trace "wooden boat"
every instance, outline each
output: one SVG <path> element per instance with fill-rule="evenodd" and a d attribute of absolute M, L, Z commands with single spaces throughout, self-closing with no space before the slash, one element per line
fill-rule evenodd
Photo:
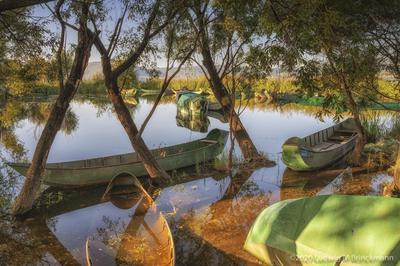
<path fill-rule="evenodd" d="M 164 215 L 141 185 L 137 178 L 123 173 L 113 178 L 105 194 L 104 187 L 98 187 L 86 190 L 80 190 L 64 193 L 58 190 L 62 195 L 61 200 L 53 204 L 48 204 L 48 196 L 41 195 L 48 205 L 40 205 L 39 209 L 35 209 L 36 213 L 30 213 L 34 219 L 30 232 L 34 234 L 32 239 L 45 238 L 51 245 L 39 245 L 33 248 L 35 252 L 40 251 L 44 257 L 51 255 L 61 265 L 175 265 L 175 251 L 173 237 Z M 126 187 L 125 192 L 121 194 L 121 186 Z M 58 191 L 54 188 L 48 188 L 54 192 Z"/>
<path fill-rule="evenodd" d="M 228 117 L 224 115 L 224 114 L 221 109 L 221 111 L 213 111 L 209 110 L 207 113 L 207 116 L 210 117 L 211 117 L 218 120 L 223 123 L 228 123 L 229 121 L 228 122 Z"/>
<path fill-rule="evenodd" d="M 106 199 L 110 197 L 111 203 L 119 209 L 114 212 L 122 213 L 116 217 L 113 216 L 115 227 L 109 228 L 102 222 L 104 218 L 97 219 L 101 222 L 93 224 L 87 239 L 87 256 L 93 265 L 168 265 L 173 266 L 175 263 L 175 250 L 173 237 L 169 226 L 163 214 L 137 178 L 128 174 L 123 173 L 115 177 L 110 183 Z M 117 195 L 110 193 L 121 184 L 125 184 L 128 188 L 137 190 L 136 193 L 132 193 Z M 109 239 L 105 240 L 104 232 L 109 231 Z M 116 241 L 118 245 L 108 244 Z M 104 217 L 104 214 L 100 212 L 100 216 Z M 143 253 L 146 252 L 145 257 Z"/>
<path fill-rule="evenodd" d="M 202 132 L 204 133 L 208 131 L 209 125 L 210 123 L 207 117 L 206 112 L 191 112 L 191 111 L 184 108 L 179 108 L 178 106 L 177 110 L 176 121 L 177 126 L 182 127 L 188 128 L 192 131 Z"/>
<path fill-rule="evenodd" d="M 205 133 L 206 131 L 207 133 L 210 123 L 207 117 L 208 116 L 199 116 L 195 117 L 192 119 L 186 119 L 186 117 L 177 115 L 176 118 L 176 122 L 177 126 L 186 128 L 192 131 Z"/>
<path fill-rule="evenodd" d="M 133 174 L 138 177 L 148 175 L 137 153 L 128 153 L 119 155 L 83 160 L 54 163 L 50 163 L 46 165 L 43 178 L 45 184 L 52 186 L 58 186 L 65 187 L 88 186 L 108 183 L 114 175 L 124 172 L 128 172 Z M 223 130 L 213 129 L 205 138 L 177 145 L 152 150 L 152 152 L 163 169 L 167 171 L 181 168 L 212 160 L 221 153 L 227 140 L 228 132 Z M 20 174 L 25 175 L 30 165 L 29 163 L 7 163 Z"/>
<path fill-rule="evenodd" d="M 286 140 L 282 147 L 283 150 L 282 155 L 283 162 L 291 169 L 297 171 L 310 171 L 320 169 L 331 165 L 350 153 L 354 149 L 357 137 L 354 121 L 351 117 L 338 124 L 312 134 L 303 138 L 293 137 Z"/>
<path fill-rule="evenodd" d="M 181 91 L 176 94 L 176 101 L 178 109 L 184 109 L 189 111 L 193 113 L 202 112 L 207 112 L 208 108 L 208 101 L 206 97 L 202 95 L 189 91 Z"/>
<path fill-rule="evenodd" d="M 400 251 L 399 245 L 400 241 L 400 233 L 398 229 L 398 215 L 400 211 L 400 199 L 377 196 L 328 195 L 312 197 L 282 201 L 272 205 L 261 212 L 254 223 L 247 237 L 244 248 L 247 251 L 269 265 L 366 265 L 395 265 L 399 265 Z M 334 264 L 343 256 L 348 256 L 340 264 Z M 292 262 L 282 264 L 285 259 Z M 386 258 L 390 261 L 375 258 Z M 280 252 L 279 256 L 275 251 Z"/>

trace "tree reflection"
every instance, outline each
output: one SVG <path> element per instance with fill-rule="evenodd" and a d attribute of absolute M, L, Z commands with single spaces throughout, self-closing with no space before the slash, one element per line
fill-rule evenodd
<path fill-rule="evenodd" d="M 47 121 L 52 106 L 52 102 L 28 102 L 8 100 L 0 110 L 0 142 L 8 152 L 12 153 L 15 158 L 18 159 L 24 156 L 26 151 L 15 133 L 15 130 L 21 121 L 26 120 L 41 128 Z M 73 133 L 78 127 L 78 122 L 79 120 L 76 114 L 70 109 L 65 113 L 67 114 L 61 127 L 61 130 L 64 134 L 69 135 Z"/>

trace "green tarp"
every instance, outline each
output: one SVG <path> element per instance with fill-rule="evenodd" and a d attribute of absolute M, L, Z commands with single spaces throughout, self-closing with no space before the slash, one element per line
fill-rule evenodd
<path fill-rule="evenodd" d="M 293 265 L 334 265 L 339 258 L 345 256 L 340 265 L 399 265 L 400 251 L 400 199 L 374 196 L 361 196 L 330 195 L 292 200 L 281 201 L 265 209 L 257 218 L 248 235 L 244 248 L 263 262 L 276 265 L 285 265 L 291 261 Z M 299 258 L 303 263 L 298 263 Z"/>

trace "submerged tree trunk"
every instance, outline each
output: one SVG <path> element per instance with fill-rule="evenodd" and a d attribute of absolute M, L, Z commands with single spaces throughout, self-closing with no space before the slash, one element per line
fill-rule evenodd
<path fill-rule="evenodd" d="M 234 135 L 238 143 L 243 154 L 244 158 L 249 159 L 260 156 L 255 146 L 246 130 L 234 108 L 231 97 L 225 87 L 219 75 L 212 58 L 211 52 L 209 48 L 205 30 L 201 22 L 200 24 L 201 52 L 203 59 L 203 64 L 207 71 L 210 77 L 211 88 L 216 98 L 221 105 L 225 115 L 229 115 L 230 122 L 232 129 Z"/>
<path fill-rule="evenodd" d="M 62 124 L 69 105 L 75 94 L 78 88 L 79 83 L 82 77 L 88 63 L 92 42 L 86 32 L 86 25 L 81 25 L 78 35 L 78 44 L 76 48 L 74 60 L 70 73 L 65 85 L 61 90 L 59 95 L 53 107 L 39 140 L 34 153 L 31 165 L 28 169 L 25 182 L 21 191 L 17 198 L 13 208 L 14 215 L 20 215 L 25 213 L 31 209 L 34 203 L 35 197 L 41 183 L 41 177 L 44 171 L 50 149 L 57 134 Z"/>
<path fill-rule="evenodd" d="M 136 125 L 133 120 L 129 111 L 120 93 L 117 81 L 117 77 L 113 74 L 109 57 L 102 56 L 102 62 L 103 72 L 108 93 L 113 105 L 118 118 L 125 130 L 134 149 L 138 154 L 146 169 L 151 178 L 161 178 L 165 180 L 171 180 L 170 176 L 161 167 L 151 152 L 148 148 L 140 135 Z"/>

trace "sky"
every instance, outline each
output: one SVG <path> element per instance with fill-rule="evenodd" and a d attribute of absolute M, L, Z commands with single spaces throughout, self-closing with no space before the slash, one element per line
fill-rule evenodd
<path fill-rule="evenodd" d="M 107 13 L 108 16 L 106 21 L 101 26 L 100 30 L 101 32 L 100 36 L 104 42 L 106 39 L 106 33 L 111 31 L 114 29 L 116 21 L 120 17 L 122 13 L 122 9 L 118 1 L 113 1 L 109 0 L 104 2 L 108 10 Z M 34 17 L 40 17 L 43 21 L 47 21 L 47 27 L 52 33 L 59 34 L 60 28 L 58 21 L 54 20 L 51 12 L 45 4 L 35 6 L 32 11 Z M 76 44 L 77 39 L 77 35 L 76 31 L 68 27 L 67 28 L 66 36 L 67 38 L 67 45 Z M 96 48 L 93 47 L 90 58 L 89 62 L 100 62 L 100 55 Z M 125 19 L 123 26 L 123 30 L 128 30 L 136 27 L 137 24 L 134 21 Z M 154 59 L 158 67 L 166 67 L 166 60 L 164 55 L 160 54 L 158 58 Z M 56 2 L 47 4 L 54 9 L 55 3 Z"/>

